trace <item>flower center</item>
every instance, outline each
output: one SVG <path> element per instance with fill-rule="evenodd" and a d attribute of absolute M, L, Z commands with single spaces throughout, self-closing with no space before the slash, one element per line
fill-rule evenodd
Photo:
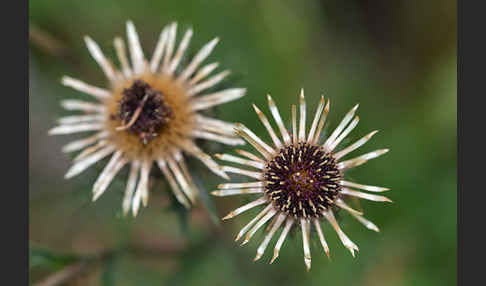
<path fill-rule="evenodd" d="M 267 165 L 265 174 L 266 186 L 265 192 L 277 208 L 286 213 L 295 217 L 318 217 L 322 216 L 321 212 L 329 207 L 337 196 L 341 188 L 339 182 L 341 179 L 341 174 L 338 168 L 335 160 L 330 153 L 326 153 L 322 148 L 305 143 L 300 143 L 296 145 L 291 145 L 285 148 L 281 149 L 279 154 L 272 159 Z"/>
<path fill-rule="evenodd" d="M 135 80 L 132 86 L 123 90 L 121 100 L 118 109 L 118 117 L 122 120 L 122 125 L 116 129 L 119 131 L 124 130 L 136 134 L 143 143 L 146 144 L 157 136 L 160 129 L 169 122 L 172 117 L 172 111 L 165 101 L 163 94 L 159 91 L 153 90 L 149 84 L 142 80 Z"/>

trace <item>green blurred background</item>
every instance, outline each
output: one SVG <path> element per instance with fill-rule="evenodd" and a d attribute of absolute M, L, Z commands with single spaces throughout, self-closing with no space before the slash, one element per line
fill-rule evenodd
<path fill-rule="evenodd" d="M 29 201 L 30 279 L 35 283 L 66 267 L 88 263 L 82 273 L 69 281 L 68 285 L 456 285 L 457 224 L 456 215 L 456 1 L 223 1 L 99 1 L 31 0 L 29 5 L 30 19 L 29 100 L 30 107 L 29 180 Z M 47 130 L 54 126 L 56 117 L 67 114 L 59 105 L 59 100 L 69 97 L 83 98 L 81 94 L 60 85 L 60 76 L 67 74 L 99 86 L 105 85 L 104 76 L 84 46 L 83 35 L 91 35 L 111 58 L 114 54 L 112 41 L 115 36 L 125 36 L 125 21 L 132 19 L 138 30 L 146 55 L 152 52 L 162 27 L 172 21 L 178 21 L 178 40 L 186 28 L 193 27 L 195 33 L 188 51 L 192 54 L 213 37 L 219 36 L 221 40 L 207 62 L 218 61 L 233 72 L 224 85 L 247 87 L 248 93 L 243 99 L 220 106 L 214 112 L 220 118 L 244 123 L 262 135 L 264 130 L 250 106 L 255 103 L 266 110 L 265 93 L 273 94 L 284 118 L 290 119 L 290 104 L 296 103 L 299 90 L 304 87 L 309 111 L 313 112 L 321 93 L 332 100 L 329 125 L 333 128 L 352 105 L 360 103 L 359 115 L 362 121 L 349 137 L 352 142 L 374 129 L 381 130 L 360 152 L 389 147 L 391 152 L 347 174 L 356 181 L 392 188 L 387 194 L 395 203 L 389 204 L 362 201 L 366 215 L 380 227 L 381 233 L 370 232 L 349 216 L 342 215 L 341 227 L 361 249 L 356 258 L 352 258 L 329 227 L 324 229 L 331 251 L 331 262 L 324 254 L 315 234 L 311 242 L 312 271 L 305 272 L 300 232 L 296 232 L 284 245 L 276 264 L 269 265 L 275 237 L 261 261 L 251 262 L 264 233 L 260 231 L 247 246 L 239 247 L 233 240 L 239 228 L 248 222 L 254 213 L 242 215 L 229 222 L 216 223 L 210 212 L 220 217 L 244 202 L 245 197 L 209 198 L 206 193 L 216 188 L 220 180 L 192 160 L 203 188 L 203 201 L 190 213 L 184 212 L 174 201 L 164 182 L 155 181 L 148 207 L 143 209 L 136 219 L 121 217 L 121 203 L 126 175 L 121 176 L 96 203 L 90 203 L 91 187 L 103 163 L 68 181 L 62 178 L 70 163 L 70 157 L 61 153 L 61 147 L 77 136 L 46 136 Z M 231 151 L 230 147 L 202 142 L 204 150 L 211 153 Z"/>

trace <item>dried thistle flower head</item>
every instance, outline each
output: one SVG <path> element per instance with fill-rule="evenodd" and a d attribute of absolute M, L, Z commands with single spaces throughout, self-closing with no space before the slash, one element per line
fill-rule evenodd
<path fill-rule="evenodd" d="M 149 194 L 149 174 L 154 161 L 165 176 L 177 200 L 187 207 L 194 203 L 198 192 L 192 180 L 185 162 L 183 153 L 196 157 L 212 171 L 221 177 L 228 178 L 215 162 L 195 144 L 195 138 L 201 138 L 231 145 L 245 144 L 233 134 L 233 124 L 199 114 L 200 111 L 240 98 L 246 93 L 244 88 L 231 88 L 212 93 L 200 94 L 219 83 L 230 73 L 226 70 L 208 78 L 209 74 L 218 67 L 218 63 L 213 63 L 200 67 L 201 63 L 207 58 L 217 43 L 219 38 L 213 39 L 199 50 L 185 67 L 180 64 L 193 33 L 191 29 L 187 30 L 176 50 L 176 22 L 163 28 L 150 62 L 145 57 L 134 26 L 130 20 L 127 24 L 128 49 L 131 62 L 127 58 L 124 43 L 120 38 L 115 38 L 114 45 L 121 67 L 120 71 L 106 58 L 97 44 L 89 37 L 85 37 L 86 44 L 92 56 L 99 65 L 110 82 L 108 88 L 96 87 L 70 77 L 64 76 L 61 83 L 92 96 L 98 101 L 63 100 L 62 105 L 67 110 L 80 111 L 84 113 L 59 119 L 59 126 L 50 130 L 48 134 L 66 134 L 94 131 L 94 135 L 70 143 L 63 148 L 64 152 L 82 151 L 74 160 L 74 164 L 68 171 L 65 177 L 70 178 L 82 172 L 105 157 L 111 154 L 111 158 L 95 182 L 93 190 L 93 201 L 100 197 L 118 172 L 126 165 L 131 165 L 123 202 L 123 211 L 125 215 L 131 210 L 136 216 L 141 202 L 146 206 Z"/>
<path fill-rule="evenodd" d="M 322 221 L 328 221 L 346 248 L 348 248 L 353 256 L 358 247 L 344 233 L 335 218 L 333 210 L 342 209 L 348 212 L 366 227 L 375 231 L 379 231 L 375 224 L 364 218 L 361 212 L 350 207 L 344 201 L 348 196 L 381 202 L 391 202 L 387 197 L 363 192 L 382 192 L 390 189 L 355 183 L 345 180 L 344 175 L 347 170 L 365 163 L 369 160 L 385 154 L 389 149 L 381 149 L 343 161 L 341 159 L 367 142 L 377 131 L 372 132 L 350 145 L 338 151 L 335 150 L 341 141 L 352 131 L 359 121 L 358 116 L 354 116 L 358 106 L 353 107 L 345 116 L 336 128 L 324 142 L 319 142 L 321 132 L 324 126 L 329 109 L 329 99 L 326 104 L 322 96 L 309 131 L 306 131 L 306 104 L 302 90 L 300 96 L 300 117 L 297 125 L 297 105 L 292 105 L 292 132 L 286 129 L 273 99 L 268 95 L 269 108 L 278 127 L 281 137 L 275 132 L 266 116 L 253 104 L 255 111 L 271 137 L 273 145 L 267 144 L 250 130 L 241 124 L 237 124 L 236 132 L 258 151 L 258 155 L 240 150 L 236 150 L 242 157 L 225 154 L 216 154 L 219 159 L 242 165 L 245 169 L 229 166 L 221 167 L 222 171 L 243 175 L 256 180 L 245 183 L 229 183 L 218 185 L 219 190 L 211 193 L 217 196 L 226 196 L 244 194 L 259 194 L 257 199 L 230 212 L 223 220 L 234 217 L 248 210 L 261 205 L 266 207 L 237 234 L 236 241 L 244 237 L 242 245 L 247 243 L 256 232 L 269 221 L 266 230 L 267 234 L 258 249 L 254 260 L 260 259 L 273 236 L 279 228 L 283 228 L 275 247 L 271 263 L 276 259 L 288 233 L 294 225 L 301 227 L 303 241 L 304 261 L 308 272 L 311 266 L 309 239 L 312 224 L 314 227 L 325 252 L 329 258 L 329 249 L 321 227 Z"/>

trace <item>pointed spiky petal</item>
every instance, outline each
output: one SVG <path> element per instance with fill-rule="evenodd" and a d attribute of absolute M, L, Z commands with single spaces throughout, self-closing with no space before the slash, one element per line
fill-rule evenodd
<path fill-rule="evenodd" d="M 108 141 L 104 140 L 100 140 L 97 144 L 86 148 L 75 157 L 74 156 L 73 162 L 75 162 L 79 161 L 88 156 L 94 153 L 99 150 L 108 145 Z"/>
<path fill-rule="evenodd" d="M 227 154 L 215 154 L 214 156 L 219 159 L 222 160 L 230 162 L 238 163 L 239 164 L 248 166 L 262 170 L 263 170 L 265 166 L 264 164 L 260 162 L 256 162 L 252 160 L 242 159 L 242 158 Z"/>
<path fill-rule="evenodd" d="M 177 30 L 177 23 L 174 22 L 169 25 L 167 35 L 167 46 L 163 60 L 162 67 L 162 71 L 169 74 L 169 66 L 172 60 L 172 54 L 174 50 L 176 38 Z"/>
<path fill-rule="evenodd" d="M 216 85 L 222 81 L 230 74 L 230 70 L 226 70 L 222 72 L 221 72 L 202 82 L 192 87 L 188 90 L 188 96 L 192 96 L 197 94 Z"/>
<path fill-rule="evenodd" d="M 385 154 L 390 150 L 388 149 L 379 149 L 381 150 L 376 150 L 345 161 L 338 163 L 338 168 L 342 170 L 353 168 L 361 165 L 365 163 L 369 160 L 373 159 Z"/>
<path fill-rule="evenodd" d="M 237 131 L 241 131 L 241 133 L 244 133 L 245 137 L 249 138 L 248 142 L 250 143 L 255 142 L 259 147 L 264 149 L 269 156 L 270 156 L 275 153 L 275 150 L 267 144 L 249 129 L 245 126 L 243 124 L 237 123 L 236 125 Z"/>
<path fill-rule="evenodd" d="M 351 152 L 355 150 L 367 142 L 374 135 L 379 131 L 376 130 L 372 132 L 371 132 L 362 138 L 358 140 L 354 143 L 350 145 L 342 150 L 334 154 L 334 157 L 338 160 Z"/>
<path fill-rule="evenodd" d="M 150 62 L 150 68 L 151 72 L 155 73 L 158 69 L 163 52 L 165 51 L 168 39 L 168 31 L 169 27 L 167 25 L 162 31 L 157 42 L 152 58 Z"/>
<path fill-rule="evenodd" d="M 208 64 L 203 67 L 193 76 L 189 82 L 190 85 L 194 85 L 205 78 L 206 77 L 220 65 L 217 62 L 215 63 Z"/>
<path fill-rule="evenodd" d="M 219 41 L 219 38 L 215 38 L 208 43 L 204 46 L 201 49 L 195 56 L 190 63 L 184 70 L 180 75 L 177 80 L 184 81 L 190 77 L 204 59 L 206 59 L 212 51 L 215 46 Z"/>
<path fill-rule="evenodd" d="M 140 172 L 140 178 L 136 189 L 135 192 L 132 203 L 132 212 L 134 216 L 137 216 L 141 201 L 145 207 L 146 206 L 148 198 L 148 183 L 151 164 L 151 162 L 147 160 L 146 160 L 142 162 Z"/>
<path fill-rule="evenodd" d="M 359 211 L 353 209 L 346 204 L 343 200 L 338 198 L 335 202 L 335 205 L 345 210 L 350 213 L 358 215 L 362 215 L 363 213 Z"/>
<path fill-rule="evenodd" d="M 308 136 L 307 141 L 308 143 L 312 143 L 314 138 L 318 122 L 324 108 L 324 105 L 325 101 L 323 96 L 321 96 L 321 99 L 315 113 L 315 116 L 312 123 Z"/>
<path fill-rule="evenodd" d="M 316 145 L 318 142 L 323 128 L 330 108 L 330 101 L 328 98 L 327 103 L 324 109 L 324 112 L 320 120 L 312 142 L 313 145 Z"/>
<path fill-rule="evenodd" d="M 292 142 L 295 146 L 296 145 L 298 144 L 298 140 L 297 121 L 297 106 L 294 104 L 292 104 L 291 109 L 292 127 Z"/>
<path fill-rule="evenodd" d="M 242 195 L 240 194 L 250 194 L 263 193 L 263 189 L 261 188 L 250 188 L 246 189 L 232 189 L 218 190 L 211 192 L 212 195 L 219 196 Z"/>
<path fill-rule="evenodd" d="M 127 77 L 131 77 L 133 73 L 132 68 L 131 70 L 130 66 L 126 53 L 124 42 L 120 37 L 116 37 L 114 40 L 114 45 L 118 59 L 122 67 L 122 71 L 124 76 Z"/>
<path fill-rule="evenodd" d="M 274 253 L 272 258 L 270 262 L 270 264 L 274 262 L 277 257 L 279 256 L 279 252 L 281 247 L 287 236 L 294 222 L 294 219 L 290 217 L 287 217 L 287 220 L 284 228 L 276 244 L 274 249 Z"/>
<path fill-rule="evenodd" d="M 282 144 L 280 140 L 273 129 L 269 122 L 267 118 L 259 108 L 254 104 L 253 103 L 253 107 L 258 116 L 260 120 L 263 124 L 271 137 L 276 149 L 278 149 L 282 148 Z"/>
<path fill-rule="evenodd" d="M 98 99 L 105 99 L 109 97 L 110 97 L 110 93 L 108 90 L 94 86 L 88 84 L 80 80 L 72 78 L 68 76 L 63 76 L 61 81 L 63 85 L 70 87 L 76 90 L 93 96 Z"/>
<path fill-rule="evenodd" d="M 310 227 L 310 221 L 307 219 L 301 218 L 300 223 L 301 221 L 302 236 L 303 240 L 304 260 L 306 266 L 306 270 L 310 272 L 311 264 L 311 256 L 309 243 Z"/>
<path fill-rule="evenodd" d="M 344 246 L 349 249 L 353 257 L 355 256 L 354 251 L 359 251 L 359 249 L 346 235 L 341 229 L 334 216 L 333 212 L 330 209 L 326 211 L 323 211 L 323 214 L 330 223 L 338 235 Z"/>
<path fill-rule="evenodd" d="M 174 175 L 174 176 L 176 180 L 180 186 L 183 193 L 188 197 L 190 201 L 194 204 L 196 199 L 194 190 L 192 190 L 192 187 L 187 181 L 178 165 L 174 159 L 168 156 L 166 160 L 170 169 Z"/>
<path fill-rule="evenodd" d="M 256 161 L 265 162 L 263 159 L 251 153 L 240 149 L 236 149 L 235 152 L 252 160 Z"/>
<path fill-rule="evenodd" d="M 353 216 L 362 224 L 367 228 L 376 232 L 378 232 L 380 231 L 378 227 L 372 222 L 368 220 L 362 216 L 361 216 L 357 214 L 351 213 L 352 217 Z"/>
<path fill-rule="evenodd" d="M 62 117 L 58 119 L 58 123 L 61 125 L 71 125 L 69 124 L 75 125 L 79 123 L 95 123 L 103 121 L 105 118 L 105 116 L 97 114 L 89 114 L 87 115 L 75 115 Z"/>
<path fill-rule="evenodd" d="M 304 91 L 305 90 L 301 89 L 300 98 L 299 97 L 300 107 L 300 114 L 299 129 L 299 133 L 298 138 L 299 136 L 299 141 L 301 142 L 305 141 L 306 118 L 306 104 L 304 96 Z"/>
<path fill-rule="evenodd" d="M 97 133 L 94 135 L 86 138 L 73 141 L 69 143 L 62 148 L 62 151 L 66 153 L 77 151 L 97 142 L 99 140 L 108 136 L 108 132 L 104 131 L 100 131 L 102 132 Z"/>
<path fill-rule="evenodd" d="M 382 192 L 390 190 L 389 188 L 380 187 L 376 186 L 367 185 L 359 184 L 356 183 L 343 180 L 341 182 L 342 187 L 343 186 L 348 187 L 361 189 L 366 191 L 375 192 Z"/>
<path fill-rule="evenodd" d="M 267 95 L 268 105 L 271 112 L 277 125 L 279 128 L 283 139 L 285 144 L 287 144 L 287 145 L 291 143 L 290 137 L 284 125 L 277 107 L 275 103 L 270 95 Z"/>
<path fill-rule="evenodd" d="M 181 60 L 183 55 L 189 44 L 190 40 L 192 37 L 193 33 L 192 29 L 188 29 L 184 35 L 183 38 L 180 43 L 177 51 L 167 71 L 168 74 L 173 74 L 174 72 L 177 68 Z"/>
<path fill-rule="evenodd" d="M 174 194 L 177 200 L 187 208 L 190 208 L 190 205 L 183 193 L 180 189 L 175 180 L 173 176 L 168 169 L 166 161 L 165 161 L 161 159 L 156 162 L 169 183 Z"/>
<path fill-rule="evenodd" d="M 272 209 L 269 210 L 261 220 L 257 222 L 253 228 L 249 231 L 245 237 L 244 241 L 242 242 L 242 246 L 243 245 L 249 242 L 249 241 L 252 237 L 261 227 L 262 226 L 276 214 L 276 210 L 272 208 Z"/>
<path fill-rule="evenodd" d="M 100 130 L 104 127 L 103 123 L 97 123 L 99 122 L 95 123 L 89 123 L 75 124 L 61 125 L 51 129 L 48 133 L 50 135 L 70 134 L 75 133 Z"/>
<path fill-rule="evenodd" d="M 243 235 L 258 221 L 266 214 L 272 209 L 272 205 L 269 205 L 265 208 L 256 216 L 246 225 L 242 228 L 235 239 L 235 241 L 236 241 L 240 240 Z"/>
<path fill-rule="evenodd" d="M 324 234 L 320 225 L 320 223 L 318 219 L 317 218 L 313 220 L 320 242 L 329 260 L 330 258 L 330 253 L 328 245 L 325 239 Z"/>
<path fill-rule="evenodd" d="M 214 141 L 222 143 L 228 145 L 236 146 L 237 145 L 244 145 L 245 143 L 243 139 L 232 137 L 216 134 L 210 132 L 198 130 L 193 130 L 191 133 L 192 136 L 196 138 L 200 138 Z"/>
<path fill-rule="evenodd" d="M 250 134 L 249 134 L 242 130 L 241 126 L 237 125 L 234 132 L 243 138 L 255 148 L 260 154 L 264 156 L 267 160 L 271 158 L 273 151 L 269 152 L 266 148 L 266 147 L 271 148 L 267 145 L 260 139 L 253 134 L 253 137 L 251 132 Z"/>
<path fill-rule="evenodd" d="M 277 230 L 282 224 L 286 217 L 286 215 L 284 214 L 279 214 L 277 217 L 270 230 L 267 234 L 257 250 L 257 253 L 254 259 L 254 261 L 255 261 L 261 258 L 265 251 L 270 241 Z"/>
<path fill-rule="evenodd" d="M 67 100 L 62 100 L 61 103 L 62 107 L 66 109 L 67 110 L 78 110 L 88 112 L 94 112 L 101 113 L 104 111 L 105 107 L 99 104 L 88 102 L 83 101 L 79 100 L 69 99 Z"/>
<path fill-rule="evenodd" d="M 126 163 L 128 161 L 124 158 L 122 158 L 122 151 L 116 151 L 112 156 L 110 160 L 101 173 L 98 178 L 93 187 L 93 196 L 92 200 L 94 201 L 102 195 L 109 185 L 115 176 Z"/>
<path fill-rule="evenodd" d="M 342 131 L 351 120 L 353 117 L 356 111 L 359 106 L 359 104 L 357 104 L 347 113 L 339 124 L 323 145 L 323 148 L 328 150 L 331 145 L 341 133 Z"/>
<path fill-rule="evenodd" d="M 366 193 L 352 190 L 347 188 L 343 188 L 341 192 L 342 192 L 342 194 L 356 197 L 368 200 L 380 202 L 392 202 L 390 199 L 384 196 L 377 195 L 371 194 Z"/>
<path fill-rule="evenodd" d="M 110 154 L 114 152 L 115 148 L 115 147 L 110 145 L 83 159 L 79 161 L 78 161 L 69 169 L 65 175 L 66 180 L 67 179 L 79 174 L 85 170 L 89 167 L 105 157 Z"/>
<path fill-rule="evenodd" d="M 193 111 L 203 110 L 207 109 L 211 107 L 235 100 L 244 96 L 247 90 L 243 88 L 231 88 L 228 89 L 209 94 L 204 95 L 193 98 L 192 109 Z"/>
<path fill-rule="evenodd" d="M 341 133 L 337 139 L 330 144 L 329 149 L 330 151 L 334 150 L 343 139 L 355 128 L 359 121 L 359 117 L 357 116 L 355 116 L 354 120 L 350 123 L 346 129 Z"/>
<path fill-rule="evenodd" d="M 142 48 L 140 44 L 139 38 L 137 33 L 135 27 L 131 21 L 128 21 L 126 25 L 128 42 L 128 46 L 133 68 L 133 72 L 137 75 L 143 73 L 145 69 L 145 60 Z"/>
<path fill-rule="evenodd" d="M 129 176 L 127 182 L 123 200 L 122 205 L 123 215 L 125 216 L 129 213 L 132 202 L 133 193 L 134 193 L 136 185 L 137 179 L 139 173 L 140 163 L 139 161 L 133 161 L 130 169 Z"/>
<path fill-rule="evenodd" d="M 115 72 L 110 64 L 104 55 L 97 43 L 90 38 L 89 36 L 85 36 L 84 39 L 88 49 L 92 56 L 101 68 L 103 72 L 108 79 L 112 81 L 115 80 Z"/>
<path fill-rule="evenodd" d="M 224 217 L 221 219 L 226 220 L 232 218 L 242 213 L 259 205 L 263 204 L 268 200 L 264 197 L 261 197 L 257 199 L 232 211 Z"/>
<path fill-rule="evenodd" d="M 245 188 L 260 188 L 264 187 L 264 182 L 258 181 L 260 182 L 256 182 L 238 183 L 230 183 L 222 184 L 218 185 L 218 188 L 221 189 L 231 189 L 236 188 L 234 189 Z"/>
<path fill-rule="evenodd" d="M 250 171 L 234 167 L 228 166 L 224 166 L 220 167 L 220 171 L 232 173 L 239 174 L 257 179 L 262 179 L 262 173 L 260 172 Z"/>

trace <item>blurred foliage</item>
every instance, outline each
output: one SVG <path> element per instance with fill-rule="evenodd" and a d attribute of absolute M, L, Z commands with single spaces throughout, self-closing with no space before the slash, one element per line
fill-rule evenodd
<path fill-rule="evenodd" d="M 51 270 L 58 270 L 80 259 L 75 255 L 66 255 L 64 254 L 58 255 L 49 250 L 41 249 L 30 247 L 29 250 L 29 269 L 39 267 L 43 267 L 48 268 Z"/>
<path fill-rule="evenodd" d="M 29 174 L 30 196 L 29 206 L 31 248 L 30 252 L 31 282 L 37 282 L 82 258 L 109 252 L 102 265 L 77 276 L 69 285 L 374 285 L 454 285 L 456 281 L 457 226 L 456 213 L 457 180 L 456 154 L 456 1 L 329 1 L 203 1 L 95 1 L 31 0 L 29 4 L 30 20 L 29 106 L 30 110 Z M 173 20 L 179 23 L 178 40 L 186 27 L 193 27 L 195 33 L 188 51 L 192 54 L 213 37 L 219 36 L 221 40 L 208 61 L 219 61 L 222 69 L 229 68 L 233 73 L 225 84 L 248 88 L 248 96 L 214 110 L 215 114 L 226 120 L 244 123 L 258 134 L 265 133 L 251 107 L 252 102 L 265 109 L 265 93 L 271 93 L 285 118 L 290 119 L 290 105 L 296 103 L 299 90 L 303 86 L 311 113 L 321 93 L 332 100 L 328 124 L 332 129 L 352 105 L 360 103 L 359 113 L 361 121 L 350 137 L 352 141 L 375 129 L 381 130 L 360 152 L 381 148 L 392 148 L 390 153 L 348 173 L 351 178 L 364 183 L 391 187 L 388 196 L 395 202 L 388 205 L 362 201 L 361 205 L 367 216 L 381 228 L 380 234 L 368 231 L 344 213 L 341 219 L 343 230 L 361 247 L 357 258 L 352 258 L 329 228 L 324 229 L 331 251 L 331 261 L 324 255 L 315 234 L 311 242 L 312 271 L 305 273 L 301 236 L 297 232 L 286 242 L 276 263 L 269 265 L 271 247 L 259 262 L 252 262 L 258 244 L 264 235 L 259 232 L 247 246 L 240 247 L 232 241 L 236 233 L 255 213 L 246 214 L 230 222 L 216 223 L 217 219 L 243 202 L 244 198 L 212 198 L 206 194 L 215 189 L 220 180 L 195 160 L 190 160 L 191 169 L 199 169 L 198 183 L 204 191 L 200 204 L 190 213 L 175 205 L 164 181 L 154 185 L 148 207 L 143 209 L 136 219 L 121 216 L 121 201 L 126 171 L 97 202 L 91 203 L 91 187 L 105 162 L 68 181 L 63 178 L 71 159 L 61 153 L 61 147 L 76 136 L 46 136 L 58 117 L 67 113 L 59 107 L 59 100 L 65 98 L 83 98 L 82 94 L 60 85 L 60 77 L 66 74 L 100 86 L 104 85 L 103 75 L 84 47 L 83 36 L 88 34 L 99 43 L 107 55 L 113 56 L 112 40 L 116 36 L 124 36 L 126 19 L 134 20 L 146 54 L 151 53 L 163 26 Z M 210 153 L 230 151 L 229 147 L 202 142 L 202 147 Z"/>

